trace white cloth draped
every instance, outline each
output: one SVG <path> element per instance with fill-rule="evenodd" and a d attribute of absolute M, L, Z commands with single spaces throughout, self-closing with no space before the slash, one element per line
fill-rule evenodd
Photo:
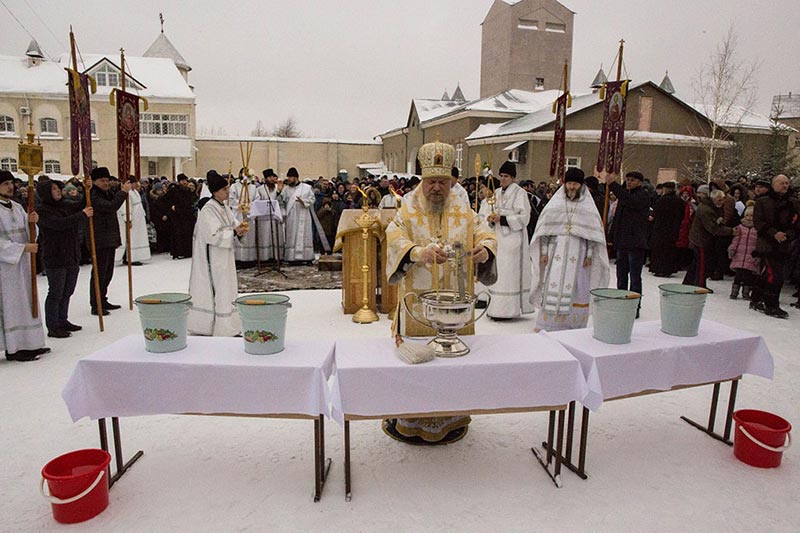
<path fill-rule="evenodd" d="M 285 224 L 285 245 L 283 259 L 287 261 L 310 261 L 314 260 L 313 237 L 314 226 L 310 210 L 315 204 L 315 195 L 310 185 L 301 183 L 294 187 L 285 186 L 280 195 L 284 206 Z"/>
<path fill-rule="evenodd" d="M 496 223 L 493 228 L 497 239 L 497 282 L 488 289 L 491 299 L 487 313 L 490 317 L 511 318 L 533 312 L 534 308 L 529 299 L 531 284 L 530 256 L 527 229 L 531 208 L 525 191 L 514 182 L 504 190 L 499 188 L 496 192 L 497 201 L 495 207 L 495 213 L 506 218 L 507 226 Z M 479 212 L 484 218 L 491 213 L 490 205 L 483 201 Z"/>
<path fill-rule="evenodd" d="M 150 245 L 147 230 L 147 225 L 145 212 L 141 196 L 139 192 L 132 189 L 128 195 L 130 206 L 131 228 L 131 262 L 145 262 L 151 259 Z M 115 257 L 117 261 L 121 260 L 126 250 L 126 207 L 124 203 L 117 211 L 117 215 L 119 220 L 119 224 L 122 246 L 117 248 L 115 252 Z"/>
<path fill-rule="evenodd" d="M 235 267 L 234 248 L 236 217 L 231 209 L 212 198 L 200 211 L 194 232 L 192 261 L 189 290 L 193 300 L 188 319 L 188 331 L 194 335 L 233 336 L 240 333 L 241 328 L 238 313 L 233 303 L 238 295 L 238 284 Z"/>
<path fill-rule="evenodd" d="M 20 350 L 33 350 L 46 346 L 40 310 L 36 319 L 32 317 L 31 271 L 29 254 L 24 253 L 24 245 L 29 242 L 27 212 L 16 202 L 10 201 L 11 209 L 0 205 L 0 349 L 4 349 L 7 353 L 15 353 Z"/>

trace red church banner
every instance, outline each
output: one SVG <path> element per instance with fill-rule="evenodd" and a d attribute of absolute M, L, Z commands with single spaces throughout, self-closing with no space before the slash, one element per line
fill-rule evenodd
<path fill-rule="evenodd" d="M 68 77 L 70 120 L 71 171 L 74 176 L 79 176 L 82 167 L 84 176 L 90 176 L 92 169 L 91 119 L 90 112 L 90 90 L 95 93 L 96 87 L 91 77 L 68 68 Z"/>
<path fill-rule="evenodd" d="M 556 177 L 558 183 L 562 183 L 564 178 L 566 161 L 565 150 L 566 128 L 566 120 L 567 108 L 569 107 L 571 98 L 569 93 L 564 93 L 558 98 L 554 104 L 556 119 L 555 123 L 553 145 L 550 166 L 550 177 Z"/>
<path fill-rule="evenodd" d="M 131 163 L 131 152 L 133 153 L 134 175 L 137 181 L 141 177 L 140 162 L 140 148 L 139 104 L 140 96 L 117 89 L 114 93 L 116 100 L 117 130 L 118 172 L 120 181 L 126 181 L 131 175 L 130 169 Z"/>
<path fill-rule="evenodd" d="M 615 82 L 606 82 L 605 89 L 604 114 L 596 169 L 618 174 L 621 167 L 624 144 L 625 119 L 627 90 L 629 79 Z"/>

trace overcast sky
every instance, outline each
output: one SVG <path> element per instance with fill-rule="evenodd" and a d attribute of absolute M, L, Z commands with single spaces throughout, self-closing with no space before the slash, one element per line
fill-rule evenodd
<path fill-rule="evenodd" d="M 189 78 L 196 91 L 198 127 L 224 128 L 228 135 L 248 135 L 260 118 L 268 128 L 293 114 L 305 136 L 347 139 L 367 139 L 405 123 L 412 98 L 437 98 L 460 83 L 467 99 L 479 97 L 481 24 L 493 0 L 336 0 L 138 1 L 1 0 L 38 40 L 45 53 L 55 56 L 67 51 L 69 24 L 73 25 L 82 52 L 115 53 L 123 46 L 129 55 L 141 55 L 159 33 L 158 12 L 164 12 L 166 34 L 193 68 Z M 760 83 L 756 110 L 768 115 L 772 94 L 800 93 L 800 1 L 796 0 L 604 0 L 566 0 L 562 3 L 576 12 L 572 70 L 573 92 L 585 91 L 602 62 L 607 72 L 621 37 L 626 40 L 625 63 L 631 80 L 660 82 L 666 69 L 680 95 L 692 97 L 691 82 L 733 22 L 739 37 L 741 59 L 760 61 Z M 24 55 L 30 37 L 0 4 L 0 55 Z"/>

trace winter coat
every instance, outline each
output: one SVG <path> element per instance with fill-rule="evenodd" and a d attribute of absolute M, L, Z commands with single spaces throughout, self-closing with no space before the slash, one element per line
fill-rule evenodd
<path fill-rule="evenodd" d="M 700 202 L 696 211 L 694 220 L 691 227 L 689 239 L 691 247 L 703 249 L 711 247 L 713 243 L 714 237 L 728 237 L 733 235 L 733 228 L 722 225 L 719 220 L 722 216 L 722 212 L 715 207 L 710 198 L 704 198 Z"/>
<path fill-rule="evenodd" d="M 121 244 L 121 239 L 117 211 L 124 204 L 127 197 L 127 193 L 121 190 L 115 192 L 111 190 L 103 191 L 96 187 L 92 187 L 91 192 L 92 206 L 94 209 L 94 228 L 96 249 L 118 248 Z"/>
<path fill-rule="evenodd" d="M 747 227 L 743 225 L 738 225 L 737 231 L 728 250 L 728 254 L 731 259 L 731 268 L 748 270 L 756 273 L 760 272 L 760 260 L 752 255 L 756 248 L 757 236 L 757 231 L 752 227 Z"/>
<path fill-rule="evenodd" d="M 47 180 L 42 182 L 38 188 L 41 203 L 38 209 L 39 219 L 38 223 L 39 231 L 39 249 L 45 269 L 52 269 L 79 266 L 81 257 L 82 229 L 87 223 L 88 219 L 82 211 L 85 205 L 82 199 L 77 202 L 73 200 L 63 199 L 56 201 L 52 198 L 51 187 L 52 182 Z"/>
<path fill-rule="evenodd" d="M 684 201 L 684 211 L 678 236 L 675 244 L 679 248 L 685 249 L 690 247 L 689 236 L 696 209 L 691 200 L 689 201 Z"/>
<path fill-rule="evenodd" d="M 755 254 L 756 257 L 773 257 L 784 258 L 789 256 L 791 244 L 796 235 L 794 223 L 798 213 L 798 201 L 791 197 L 791 192 L 781 196 L 771 189 L 768 194 L 761 197 L 756 201 L 754 212 L 754 226 L 758 232 L 758 237 Z M 784 232 L 788 238 L 780 244 L 773 236 L 778 232 Z"/>
<path fill-rule="evenodd" d="M 648 249 L 648 229 L 649 223 L 648 219 L 651 201 L 650 195 L 642 186 L 629 191 L 619 183 L 615 182 L 609 186 L 617 199 L 617 205 L 610 232 L 611 242 L 616 249 Z"/>
<path fill-rule="evenodd" d="M 677 195 L 672 193 L 662 195 L 656 202 L 653 211 L 653 217 L 651 243 L 652 248 L 669 246 L 668 247 L 676 246 L 680 231 L 685 209 L 685 204 Z"/>

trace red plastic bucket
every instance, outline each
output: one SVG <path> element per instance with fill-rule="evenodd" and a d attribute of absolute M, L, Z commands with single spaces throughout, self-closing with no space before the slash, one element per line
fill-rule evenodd
<path fill-rule="evenodd" d="M 778 467 L 781 463 L 783 452 L 791 446 L 791 424 L 784 419 L 774 414 L 758 410 L 738 410 L 733 415 L 736 424 L 734 440 L 734 455 L 743 462 L 752 466 L 763 468 L 771 468 Z"/>
<path fill-rule="evenodd" d="M 40 488 L 42 494 L 51 504 L 54 519 L 61 523 L 75 523 L 85 521 L 101 513 L 108 505 L 108 483 L 105 477 L 111 460 L 110 453 L 100 449 L 83 449 L 64 454 L 48 462 L 41 471 L 42 478 Z M 45 481 L 47 485 L 47 492 L 45 488 Z"/>

